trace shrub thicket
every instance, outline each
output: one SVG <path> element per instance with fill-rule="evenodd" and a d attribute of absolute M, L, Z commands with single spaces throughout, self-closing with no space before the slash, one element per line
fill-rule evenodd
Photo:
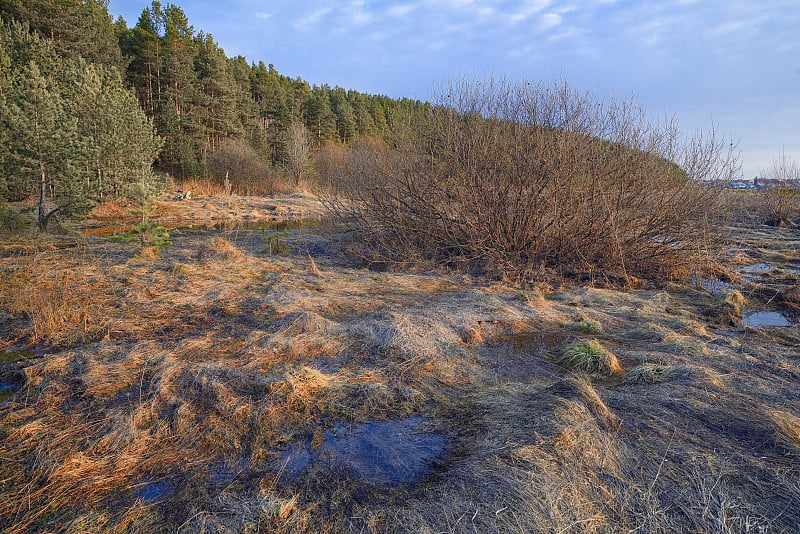
<path fill-rule="evenodd" d="M 373 261 L 393 263 L 428 261 L 449 265 L 464 265 L 490 272 L 523 277 L 544 273 L 577 276 L 664 277 L 690 260 L 702 246 L 701 239 L 708 236 L 717 190 L 701 186 L 701 180 L 726 178 L 736 170 L 728 144 L 712 132 L 683 142 L 674 121 L 650 123 L 636 100 L 603 102 L 565 83 L 515 83 L 491 80 L 477 83 L 461 82 L 450 85 L 435 105 L 408 116 L 404 127 L 399 120 L 390 144 L 355 142 L 343 156 L 323 158 L 320 169 L 332 192 L 328 199 L 331 209 L 360 234 Z"/>
<path fill-rule="evenodd" d="M 280 170 L 272 167 L 268 162 L 264 161 L 257 151 L 245 143 L 237 140 L 228 140 L 215 150 L 209 154 L 207 164 L 211 177 L 215 183 L 224 188 L 226 192 L 247 195 L 268 195 L 288 191 L 287 180 Z"/>

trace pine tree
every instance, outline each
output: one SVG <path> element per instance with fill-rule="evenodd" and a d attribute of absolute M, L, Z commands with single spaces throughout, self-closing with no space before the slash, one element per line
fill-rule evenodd
<path fill-rule="evenodd" d="M 338 137 L 337 133 L 336 116 L 334 115 L 330 105 L 329 88 L 325 87 L 313 87 L 311 98 L 306 101 L 304 107 L 305 123 L 312 133 L 318 147 L 324 140 L 334 140 Z"/>
<path fill-rule="evenodd" d="M 382 133 L 375 127 L 375 122 L 369 111 L 368 105 L 365 97 L 356 91 L 348 91 L 347 97 L 354 111 L 357 131 L 359 136 L 366 137 L 378 137 Z"/>
<path fill-rule="evenodd" d="M 127 70 L 127 79 L 135 87 L 140 103 L 150 118 L 154 118 L 161 99 L 161 72 L 163 63 L 161 49 L 160 33 L 163 29 L 163 12 L 159 2 L 154 1 L 151 7 L 144 9 L 135 27 L 129 30 L 119 33 L 120 46 L 124 54 L 132 58 Z"/>
<path fill-rule="evenodd" d="M 21 176 L 37 186 L 39 197 L 37 220 L 40 230 L 45 231 L 52 216 L 60 211 L 66 214 L 78 212 L 89 206 L 90 196 L 86 182 L 81 179 L 81 168 L 88 162 L 90 149 L 82 142 L 78 132 L 78 121 L 68 113 L 57 87 L 44 76 L 34 61 L 17 71 L 4 102 L 2 112 L 2 126 L 9 134 L 9 166 Z M 57 202 L 48 204 L 48 198 L 52 194 Z"/>
<path fill-rule="evenodd" d="M 330 94 L 331 106 L 332 112 L 335 114 L 337 131 L 339 140 L 344 143 L 349 143 L 357 136 L 357 126 L 356 117 L 353 109 L 347 99 L 345 90 L 340 87 L 336 87 Z"/>
<path fill-rule="evenodd" d="M 151 167 L 162 145 L 162 140 L 156 136 L 152 125 L 138 105 L 134 94 L 125 87 L 118 71 L 80 60 L 75 60 L 66 64 L 61 75 L 63 101 L 70 114 L 80 119 L 78 123 L 79 135 L 89 143 L 91 160 L 87 163 L 88 171 L 86 180 L 94 195 L 102 199 L 104 195 L 122 196 L 132 182 L 153 178 Z"/>
<path fill-rule="evenodd" d="M 160 99 L 158 104 L 156 124 L 160 135 L 166 138 L 165 149 L 162 153 L 161 164 L 170 174 L 181 177 L 200 177 L 204 172 L 201 155 L 205 144 L 205 130 L 200 123 L 194 121 L 192 115 L 197 113 L 197 78 L 194 68 L 195 46 L 194 39 L 194 30 L 183 11 L 175 5 L 168 4 L 163 12 L 164 35 L 161 39 L 162 62 Z"/>
<path fill-rule="evenodd" d="M 226 137 L 241 137 L 243 133 L 241 122 L 239 122 L 236 110 L 236 85 L 229 70 L 228 60 L 223 50 L 214 41 L 212 36 L 201 32 L 195 39 L 196 55 L 194 61 L 194 68 L 197 78 L 197 99 L 196 103 L 198 110 L 195 120 L 202 128 L 206 137 L 205 149 L 212 150 L 218 148 Z"/>
<path fill-rule="evenodd" d="M 52 39 L 60 56 L 67 58 L 82 57 L 90 61 L 120 68 L 125 66 L 108 9 L 108 0 L 3 0 L 0 4 L 0 14 L 6 18 L 27 22 L 32 29 L 47 38 Z"/>

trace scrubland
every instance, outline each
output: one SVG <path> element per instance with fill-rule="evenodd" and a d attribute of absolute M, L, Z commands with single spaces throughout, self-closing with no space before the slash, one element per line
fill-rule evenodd
<path fill-rule="evenodd" d="M 6 349 L 0 364 L 0 381 L 9 387 L 0 408 L 0 530 L 14 532 L 794 532 L 800 522 L 800 372 L 797 327 L 749 327 L 741 321 L 750 309 L 780 311 L 794 324 L 799 268 L 797 230 L 754 225 L 731 228 L 729 247 L 713 281 L 701 273 L 679 283 L 640 284 L 635 288 L 586 287 L 554 282 L 514 284 L 435 269 L 371 270 L 352 258 L 346 231 L 323 222 L 319 228 L 285 233 L 239 228 L 172 231 L 172 244 L 159 255 L 146 255 L 133 245 L 92 238 L 67 237 L 4 245 L 2 268 L 2 334 Z M 280 239 L 280 254 L 268 254 L 267 243 Z"/>

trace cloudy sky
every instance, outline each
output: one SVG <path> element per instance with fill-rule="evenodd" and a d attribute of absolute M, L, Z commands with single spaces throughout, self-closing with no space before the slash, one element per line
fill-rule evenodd
<path fill-rule="evenodd" d="M 654 116 L 675 115 L 686 133 L 716 124 L 719 130 L 739 142 L 744 177 L 753 177 L 782 151 L 800 161 L 800 2 L 794 0 L 339 0 L 177 0 L 196 29 L 211 33 L 228 54 L 274 64 L 280 73 L 318 83 L 398 97 L 425 99 L 448 77 L 501 74 L 507 77 L 550 80 L 563 75 L 576 85 L 602 96 L 635 94 Z M 123 16 L 132 27 L 149 0 L 110 0 L 110 12 Z"/>

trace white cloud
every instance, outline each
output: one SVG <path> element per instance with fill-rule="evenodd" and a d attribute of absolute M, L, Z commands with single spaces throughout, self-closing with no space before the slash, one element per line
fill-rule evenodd
<path fill-rule="evenodd" d="M 407 15 L 413 11 L 417 8 L 417 4 L 401 4 L 392 7 L 387 10 L 387 14 L 392 17 L 403 17 Z"/>
<path fill-rule="evenodd" d="M 325 17 L 334 10 L 330 8 L 322 8 L 296 20 L 292 27 L 299 31 L 309 31 L 321 21 Z"/>
<path fill-rule="evenodd" d="M 562 24 L 562 19 L 561 15 L 553 13 L 548 13 L 539 17 L 537 27 L 541 31 L 545 31 L 554 28 Z"/>
<path fill-rule="evenodd" d="M 273 17 L 270 13 L 266 12 L 259 12 L 254 14 L 255 17 L 264 20 L 268 20 Z"/>
<path fill-rule="evenodd" d="M 510 23 L 515 24 L 522 22 L 541 12 L 550 6 L 552 0 L 527 0 L 516 12 L 509 15 L 508 19 Z"/>
<path fill-rule="evenodd" d="M 482 20 L 485 20 L 493 16 L 496 11 L 492 8 L 487 6 L 483 6 L 477 9 L 476 15 Z"/>

